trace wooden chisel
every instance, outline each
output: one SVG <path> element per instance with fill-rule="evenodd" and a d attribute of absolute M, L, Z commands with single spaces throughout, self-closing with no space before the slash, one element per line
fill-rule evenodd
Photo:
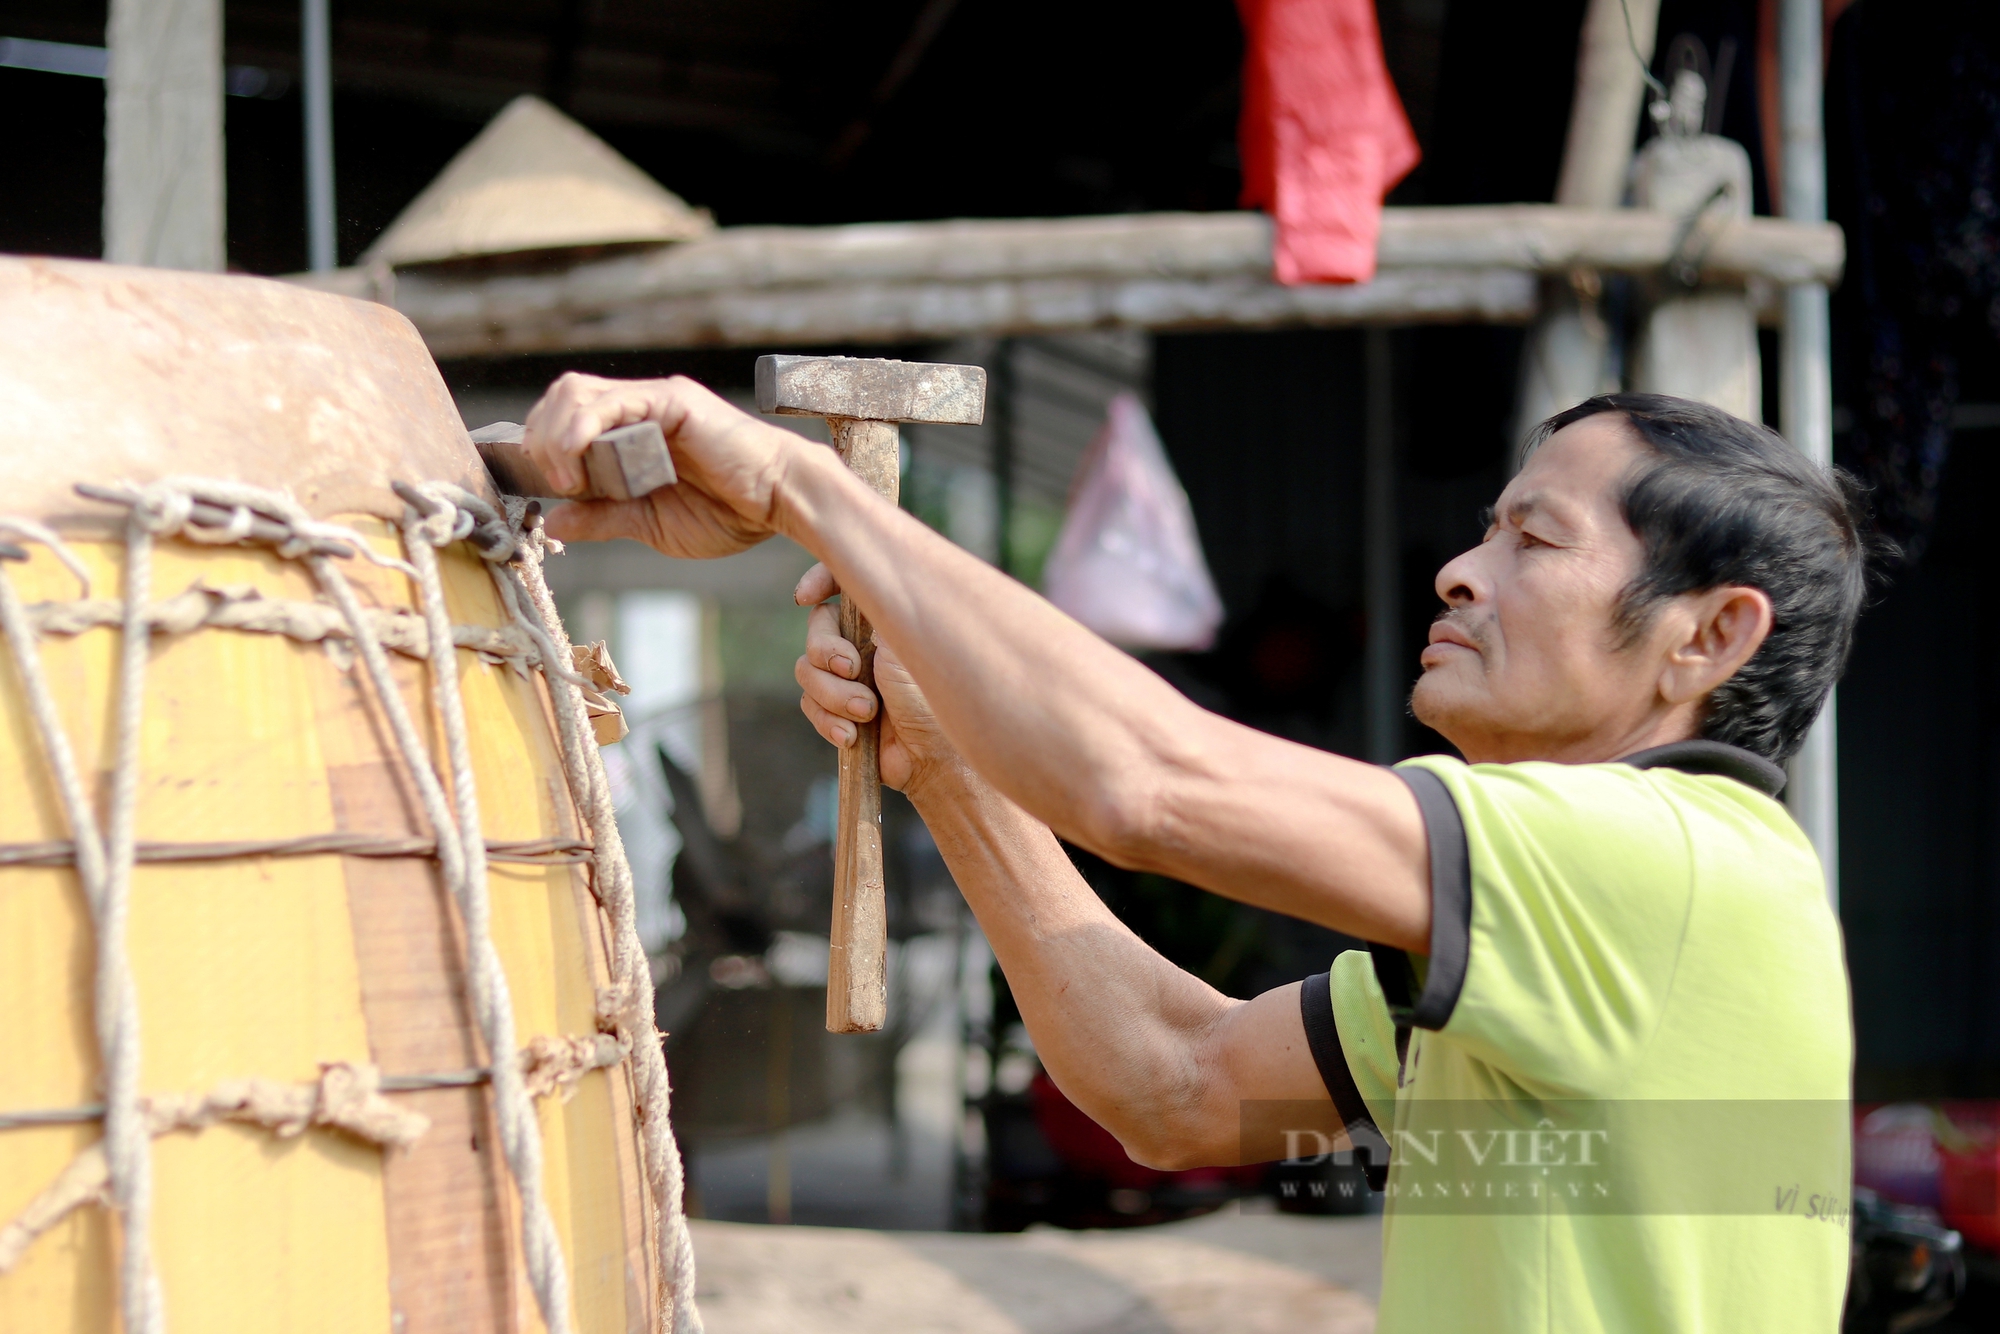
<path fill-rule="evenodd" d="M 627 500 L 642 497 L 676 481 L 676 473 L 661 429 L 656 422 L 644 421 L 612 429 L 594 439 L 582 457 L 585 479 L 582 489 L 564 494 L 554 489 L 523 444 L 524 427 L 513 422 L 497 422 L 470 432 L 472 440 L 500 490 L 512 495 L 580 500 Z"/>

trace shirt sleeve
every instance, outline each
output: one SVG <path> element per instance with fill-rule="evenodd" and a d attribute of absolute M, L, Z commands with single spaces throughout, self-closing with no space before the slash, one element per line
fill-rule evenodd
<path fill-rule="evenodd" d="M 1543 1096 L 1587 1096 L 1613 1085 L 1653 1032 L 1671 987 L 1692 897 L 1692 858 L 1685 829 L 1673 807 L 1644 772 L 1627 766 L 1530 763 L 1473 766 L 1431 756 L 1398 768 L 1417 795 L 1431 839 L 1433 924 L 1431 955 L 1420 960 L 1377 948 L 1373 959 L 1391 1019 L 1430 1029 Z M 1439 823 L 1452 823 L 1465 851 L 1458 866 L 1439 852 Z M 1441 874 L 1463 878 L 1463 885 L 1438 883 Z"/>
<path fill-rule="evenodd" d="M 1307 978 L 1301 989 L 1302 1016 L 1309 1049 L 1343 1124 L 1354 1138 L 1355 1147 L 1369 1151 L 1368 1178 L 1371 1189 L 1383 1190 L 1387 1169 L 1386 1143 L 1381 1127 L 1393 1125 L 1396 1070 L 1395 1030 L 1365 951 L 1345 951 L 1328 972 Z"/>
<path fill-rule="evenodd" d="M 1394 1026 L 1366 951 L 1354 950 L 1339 954 L 1329 974 L 1331 1005 L 1344 1059 L 1358 1092 L 1378 1128 L 1393 1125 L 1398 1066 Z"/>

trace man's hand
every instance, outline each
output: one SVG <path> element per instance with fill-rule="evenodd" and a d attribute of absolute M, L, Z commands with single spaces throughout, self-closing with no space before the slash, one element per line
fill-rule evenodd
<path fill-rule="evenodd" d="M 858 723 L 873 718 L 879 702 L 887 704 L 881 731 L 879 756 L 882 781 L 889 786 L 908 793 L 937 774 L 956 771 L 962 763 L 937 722 L 924 695 L 891 647 L 878 638 L 874 660 L 876 691 L 856 681 L 861 657 L 856 647 L 840 635 L 837 609 L 827 601 L 840 591 L 824 565 L 815 565 L 800 581 L 793 596 L 800 605 L 812 605 L 805 654 L 798 659 L 794 674 L 802 690 L 801 709 L 824 739 L 841 748 L 854 744 Z"/>
<path fill-rule="evenodd" d="M 640 500 L 571 503 L 555 509 L 548 520 L 549 534 L 561 540 L 637 539 L 672 557 L 693 558 L 724 556 L 753 546 L 771 534 L 774 497 L 790 451 L 803 443 L 795 434 L 755 419 L 686 377 L 641 381 L 619 381 L 571 372 L 555 381 L 528 415 L 523 445 L 558 491 L 573 492 L 584 483 L 580 456 L 595 437 L 615 427 L 649 419 L 660 423 L 674 462 L 679 481 Z"/>

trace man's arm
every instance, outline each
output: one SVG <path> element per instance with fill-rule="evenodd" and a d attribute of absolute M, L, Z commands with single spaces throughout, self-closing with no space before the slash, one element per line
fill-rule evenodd
<path fill-rule="evenodd" d="M 1242 1104 L 1246 1101 L 1328 1102 L 1328 1095 L 1306 1042 L 1297 983 L 1246 1001 L 1232 1000 L 1164 959 L 1116 919 L 1076 871 L 1050 831 L 964 768 L 911 787 L 909 792 L 1001 964 L 1045 1070 L 1075 1105 L 1115 1136 L 1136 1162 L 1166 1170 L 1242 1162 Z"/>
<path fill-rule="evenodd" d="M 876 677 L 884 707 L 882 769 L 885 781 L 905 791 L 924 819 L 1006 974 L 1045 1069 L 1070 1099 L 1119 1139 L 1133 1159 L 1163 1169 L 1261 1160 L 1286 1151 L 1253 1114 L 1245 1141 L 1243 1102 L 1319 1104 L 1328 1131 L 1338 1119 L 1307 1041 L 1296 983 L 1246 1002 L 1231 999 L 1167 961 L 1116 919 L 1076 871 L 1050 831 L 978 777 L 955 753 L 907 669 L 886 641 L 877 652 Z M 833 715 L 860 688 L 813 665 L 813 659 L 853 655 L 829 607 L 816 608 L 798 669 L 804 712 L 831 741 L 854 730 Z"/>
<path fill-rule="evenodd" d="M 1261 734 L 1201 710 L 1142 665 L 1094 635 L 1041 598 L 878 497 L 824 448 L 731 409 L 691 381 L 617 382 L 567 375 L 530 414 L 528 441 L 555 480 L 596 432 L 647 417 L 662 423 L 684 480 L 746 522 L 784 533 L 815 553 L 886 639 L 893 640 L 959 752 L 994 788 L 1059 833 L 1123 866 L 1151 870 L 1368 939 L 1420 951 L 1428 948 L 1430 905 L 1424 832 L 1415 801 L 1399 779 L 1383 770 Z M 659 500 L 566 507 L 549 521 L 559 538 L 638 537 L 664 548 L 693 548 L 678 537 L 681 520 Z"/>

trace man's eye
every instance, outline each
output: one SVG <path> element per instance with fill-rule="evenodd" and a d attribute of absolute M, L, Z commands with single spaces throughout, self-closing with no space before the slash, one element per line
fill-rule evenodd
<path fill-rule="evenodd" d="M 1523 547 L 1542 547 L 1550 545 L 1543 540 L 1524 530 L 1518 534 L 1520 543 Z"/>

